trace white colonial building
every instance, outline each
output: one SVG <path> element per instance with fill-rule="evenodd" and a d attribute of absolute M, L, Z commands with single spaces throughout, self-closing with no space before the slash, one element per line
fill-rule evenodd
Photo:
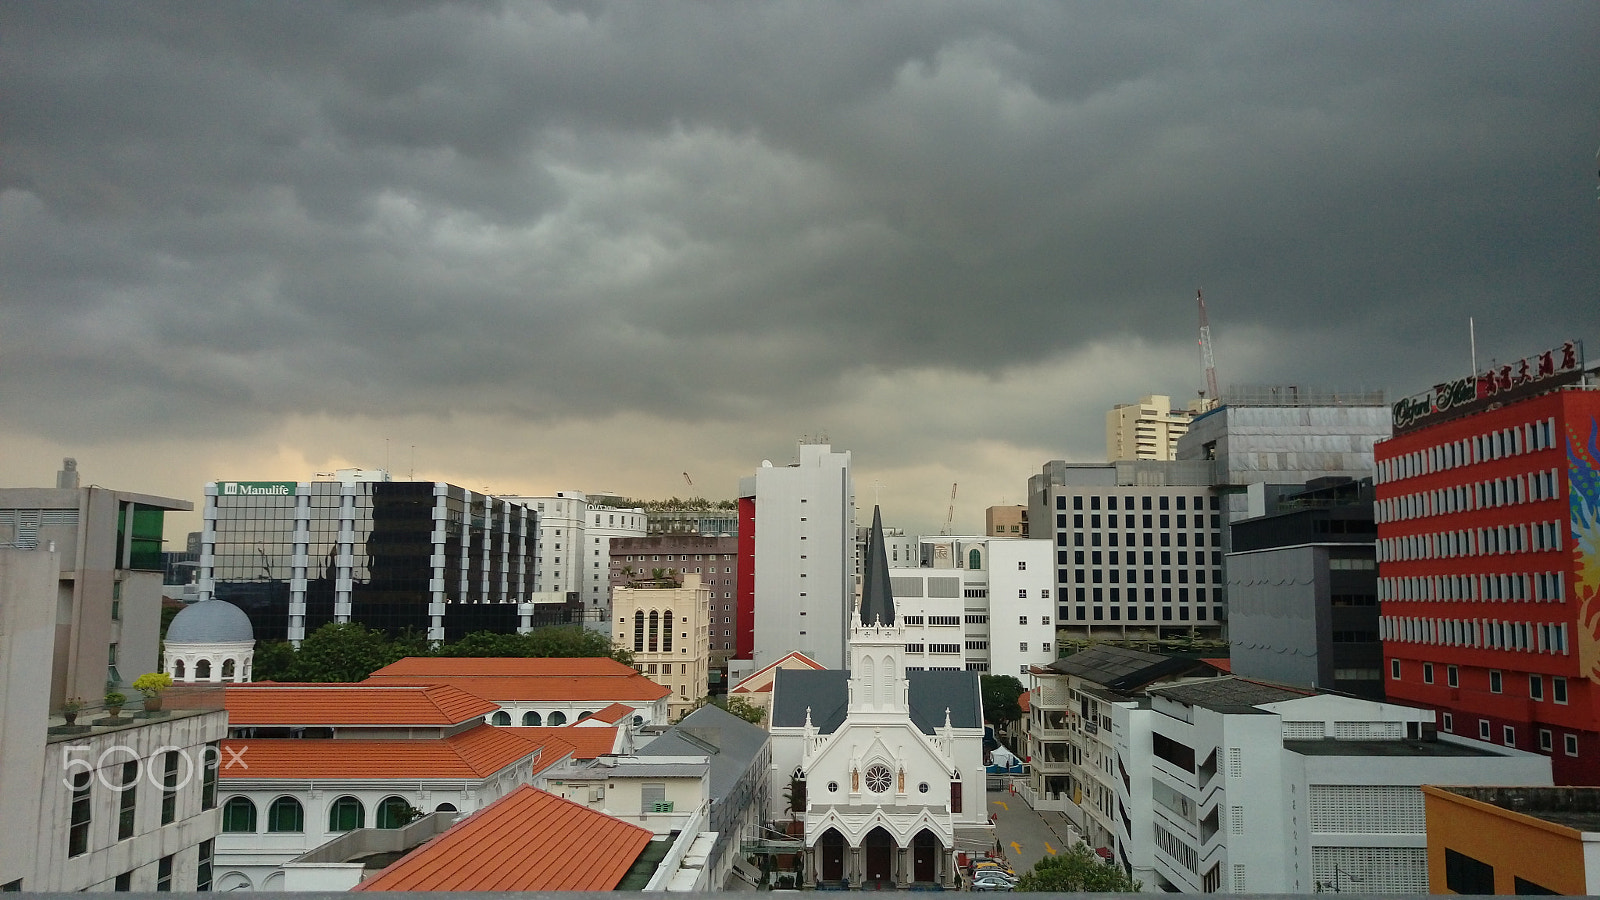
<path fill-rule="evenodd" d="M 193 604 L 178 613 L 170 623 L 163 645 L 163 670 L 179 683 L 212 682 L 246 683 L 252 681 L 255 639 L 250 619 L 241 609 L 226 601 L 212 599 Z"/>
<path fill-rule="evenodd" d="M 771 819 L 788 820 L 791 808 L 784 794 L 794 797 L 793 812 L 803 823 L 807 881 L 859 885 L 955 884 L 955 852 L 991 848 L 994 834 L 986 815 L 981 694 L 976 673 L 964 671 L 906 670 L 906 628 L 897 619 L 881 532 L 881 520 L 876 510 L 858 617 L 852 617 L 849 646 L 850 670 L 777 669 L 772 714 Z"/>

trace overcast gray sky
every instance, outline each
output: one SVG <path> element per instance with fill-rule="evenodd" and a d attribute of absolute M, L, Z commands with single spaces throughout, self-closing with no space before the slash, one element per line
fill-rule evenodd
<path fill-rule="evenodd" d="M 299 479 L 348 464 L 509 493 L 579 490 L 728 497 L 763 458 L 788 462 L 800 437 L 823 434 L 854 453 L 859 503 L 914 531 L 936 531 L 958 481 L 957 530 L 979 530 L 985 505 L 1025 502 L 1026 478 L 1050 458 L 1103 459 L 1103 411 L 1151 392 L 1189 399 L 1201 386 L 1194 290 L 1205 288 L 1221 384 L 1276 382 L 1414 392 L 1469 369 L 1467 317 L 1476 317 L 1479 358 L 1518 358 L 1577 336 L 1599 355 L 1600 224 L 1595 157 L 1600 128 L 1600 3 L 1563 3 L 893 3 L 76 3 L 9 1 L 0 18 L 0 486 L 49 485 L 63 455 L 77 456 L 86 482 L 197 500 L 208 479 Z"/>

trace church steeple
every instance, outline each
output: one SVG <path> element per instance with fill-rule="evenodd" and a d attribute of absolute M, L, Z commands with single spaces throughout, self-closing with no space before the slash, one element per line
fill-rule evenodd
<path fill-rule="evenodd" d="M 882 529 L 880 508 L 875 505 L 873 521 L 863 562 L 862 595 L 860 607 L 860 624 L 867 626 L 878 624 L 887 626 L 895 624 L 895 613 L 884 539 Z"/>

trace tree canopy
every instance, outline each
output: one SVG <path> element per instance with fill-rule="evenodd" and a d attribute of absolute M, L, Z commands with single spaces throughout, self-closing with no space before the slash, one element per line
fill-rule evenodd
<path fill-rule="evenodd" d="M 1041 859 L 1033 869 L 1023 874 L 1015 887 L 1015 891 L 1070 893 L 1095 892 L 1139 892 L 1143 884 L 1127 874 L 1121 867 L 1101 859 L 1087 844 L 1079 843 L 1067 851 Z"/>
<path fill-rule="evenodd" d="M 394 636 L 353 623 L 328 623 L 308 635 L 297 650 L 286 642 L 263 641 L 256 648 L 253 670 L 256 681 L 332 682 L 359 682 L 378 669 L 404 658 L 423 656 L 462 657 L 610 657 L 631 666 L 632 652 L 612 648 L 606 635 L 577 626 L 552 626 L 535 629 L 527 634 L 477 632 L 450 643 L 435 646 L 422 635 L 409 630 Z"/>
<path fill-rule="evenodd" d="M 1019 699 L 1025 690 L 1019 679 L 1010 675 L 985 675 L 980 679 L 985 722 L 999 726 L 1020 719 L 1022 715 Z"/>

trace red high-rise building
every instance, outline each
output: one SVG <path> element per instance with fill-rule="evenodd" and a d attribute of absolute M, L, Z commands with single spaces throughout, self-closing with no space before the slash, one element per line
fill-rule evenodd
<path fill-rule="evenodd" d="M 1555 783 L 1600 785 L 1600 461 L 1600 389 L 1580 383 L 1582 362 L 1571 343 L 1565 348 L 1474 378 L 1465 378 L 1395 405 L 1396 436 L 1376 445 L 1379 591 L 1388 698 L 1438 709 L 1441 730 L 1551 756 Z"/>
<path fill-rule="evenodd" d="M 754 651 L 755 601 L 755 496 L 741 497 L 737 500 L 739 521 L 737 561 L 735 659 L 752 660 Z"/>

